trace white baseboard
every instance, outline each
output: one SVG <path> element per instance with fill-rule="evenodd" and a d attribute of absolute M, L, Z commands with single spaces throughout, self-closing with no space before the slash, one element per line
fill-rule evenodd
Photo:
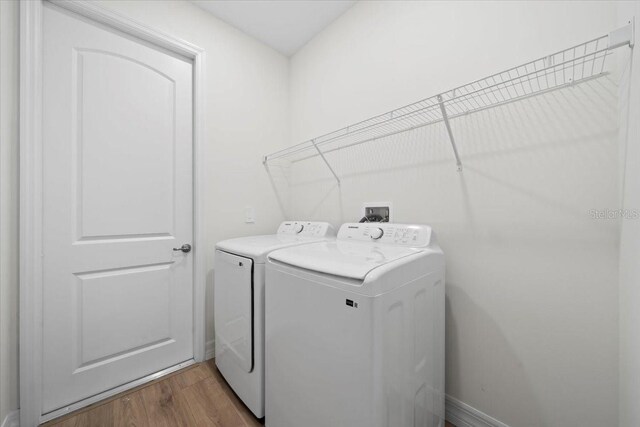
<path fill-rule="evenodd" d="M 211 340 L 206 342 L 205 351 L 205 360 L 208 360 L 214 358 L 215 354 L 214 340 Z"/>
<path fill-rule="evenodd" d="M 446 420 L 458 427 L 510 427 L 500 421 L 452 397 L 447 395 L 445 399 L 446 405 Z"/>
<path fill-rule="evenodd" d="M 16 410 L 11 412 L 6 416 L 1 425 L 1 427 L 19 427 L 19 410 Z"/>

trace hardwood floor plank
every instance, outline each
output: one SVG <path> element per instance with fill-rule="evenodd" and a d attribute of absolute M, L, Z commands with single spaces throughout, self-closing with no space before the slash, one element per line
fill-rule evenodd
<path fill-rule="evenodd" d="M 161 378 L 153 380 L 151 382 L 143 384 L 132 389 L 128 390 L 87 406 L 78 410 L 42 424 L 40 425 L 43 426 L 50 427 L 58 425 L 70 418 L 76 417 L 85 412 L 91 411 L 96 408 L 123 397 L 136 393 L 140 390 L 149 386 L 154 383 L 166 380 L 175 376 L 181 375 L 186 372 L 202 364 L 197 365 L 193 365 L 171 373 Z"/>
<path fill-rule="evenodd" d="M 200 363 L 193 368 L 178 375 L 171 377 L 172 385 L 173 386 L 180 390 L 188 387 L 200 381 L 210 377 L 213 375 L 212 367 L 206 363 Z"/>
<path fill-rule="evenodd" d="M 149 421 L 144 401 L 139 393 L 132 393 L 132 394 L 119 398 L 113 402 L 114 408 L 114 427 L 152 427 Z"/>
<path fill-rule="evenodd" d="M 89 411 L 82 412 L 75 416 L 64 420 L 59 423 L 53 425 L 57 427 L 112 427 L 114 419 L 114 409 L 113 402 L 110 402 L 103 405 L 98 406 Z"/>
<path fill-rule="evenodd" d="M 215 365 L 215 361 L 212 359 L 204 363 L 209 365 L 212 373 L 212 377 L 219 383 L 222 389 L 229 398 L 247 426 L 252 427 L 260 427 L 264 425 L 264 419 L 260 420 L 255 417 L 254 415 L 238 397 L 228 384 L 224 378 L 217 369 Z"/>
<path fill-rule="evenodd" d="M 198 426 L 239 427 L 246 427 L 247 425 L 238 412 L 228 396 L 217 381 L 213 378 L 208 378 L 182 390 L 188 403 L 192 415 Z"/>
<path fill-rule="evenodd" d="M 174 389 L 171 385 L 171 379 L 167 379 L 140 390 L 142 400 L 146 409 L 147 419 L 151 426 L 164 427 L 187 427 L 195 425 L 195 423 L 188 408 L 188 405 L 179 390 Z"/>
<path fill-rule="evenodd" d="M 265 422 L 256 418 L 233 391 L 217 369 L 212 359 L 154 382 L 59 419 L 46 423 L 47 427 L 187 427 L 195 426 L 222 427 L 262 427 Z M 455 427 L 452 423 L 446 422 L 445 427 Z"/>

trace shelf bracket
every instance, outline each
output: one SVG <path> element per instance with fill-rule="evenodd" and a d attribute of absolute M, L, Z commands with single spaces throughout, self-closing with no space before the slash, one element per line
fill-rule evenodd
<path fill-rule="evenodd" d="M 311 142 L 318 153 L 332 174 L 336 180 L 339 186 L 341 183 L 339 178 L 337 175 L 318 146 L 317 146 L 316 142 L 312 138 Z"/>
<path fill-rule="evenodd" d="M 608 49 L 612 50 L 618 47 L 627 45 L 632 48 L 634 47 L 635 29 L 635 19 L 632 19 L 628 24 L 609 33 L 608 42 Z"/>
<path fill-rule="evenodd" d="M 450 125 L 448 116 L 445 105 L 443 100 L 442 95 L 438 95 L 437 97 L 445 126 L 448 133 L 449 138 L 455 157 L 456 161 L 457 169 L 460 173 L 462 170 L 462 164 L 460 160 L 455 141 Z"/>

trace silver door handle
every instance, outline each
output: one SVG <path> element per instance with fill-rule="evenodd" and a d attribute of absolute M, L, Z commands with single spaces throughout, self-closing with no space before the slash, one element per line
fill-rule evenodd
<path fill-rule="evenodd" d="M 189 244 L 184 244 L 179 248 L 173 248 L 173 251 L 181 251 L 185 253 L 187 253 L 191 251 L 192 250 L 192 246 Z"/>

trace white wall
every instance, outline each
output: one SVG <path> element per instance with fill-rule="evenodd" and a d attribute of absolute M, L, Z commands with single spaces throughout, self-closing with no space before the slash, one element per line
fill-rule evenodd
<path fill-rule="evenodd" d="M 632 427 L 640 425 L 640 285 L 640 219 L 623 221 L 621 231 L 620 254 L 620 288 L 619 293 L 620 313 L 620 367 L 619 412 L 620 427 Z M 624 197 L 623 209 L 640 210 L 640 124 L 637 119 L 640 115 L 640 50 L 636 44 L 632 64 L 623 59 L 626 75 L 621 86 L 621 147 L 626 147 L 626 160 L 623 191 Z M 624 24 L 635 16 L 637 33 L 640 16 L 640 2 L 629 2 L 621 5 L 619 13 L 619 25 Z M 636 33 L 636 43 L 638 38 Z"/>
<path fill-rule="evenodd" d="M 18 325 L 17 319 L 18 309 L 18 259 L 17 255 L 18 239 L 18 146 L 17 142 L 18 128 L 18 8 L 18 1 L 0 1 L 0 424 L 7 415 L 18 407 L 18 347 L 17 343 Z"/>
<path fill-rule="evenodd" d="M 104 7 L 199 46 L 206 50 L 206 110 L 205 114 L 206 130 L 205 155 L 207 195 L 206 210 L 208 244 L 206 249 L 210 267 L 207 283 L 207 340 L 213 340 L 212 285 L 212 268 L 215 242 L 229 237 L 272 232 L 284 218 L 261 160 L 260 153 L 278 149 L 288 144 L 288 59 L 188 2 L 182 1 L 100 1 Z M 3 48 L 2 113 L 2 265 L 11 267 L 2 269 L 2 339 L 0 346 L 2 358 L 1 371 L 2 420 L 7 411 L 17 407 L 16 362 L 17 347 L 16 296 L 18 287 L 15 270 L 15 250 L 17 243 L 15 234 L 18 187 L 17 178 L 17 145 L 15 127 L 5 129 L 5 123 L 16 118 L 16 59 L 11 51 L 17 48 L 17 39 L 5 36 L 17 28 L 16 6 L 0 0 L 2 8 L 2 46 L 8 48 L 6 57 Z M 245 206 L 255 206 L 257 220 L 256 224 L 244 224 L 244 210 Z"/>
<path fill-rule="evenodd" d="M 389 139 L 328 154 L 343 182 L 339 188 L 317 158 L 293 164 L 288 171 L 290 185 L 281 184 L 289 217 L 330 220 L 335 224 L 358 219 L 363 201 L 392 201 L 396 222 L 431 223 L 447 256 L 447 394 L 511 426 L 598 426 L 618 424 L 618 221 L 592 220 L 588 210 L 619 207 L 617 76 L 613 76 L 455 120 L 452 125 L 466 170 L 458 174 L 442 124 Z M 296 143 L 595 37 L 616 28 L 616 4 L 602 2 L 360 2 L 297 53 L 291 60 L 291 135 Z"/>

